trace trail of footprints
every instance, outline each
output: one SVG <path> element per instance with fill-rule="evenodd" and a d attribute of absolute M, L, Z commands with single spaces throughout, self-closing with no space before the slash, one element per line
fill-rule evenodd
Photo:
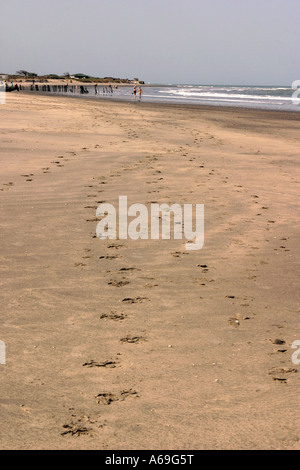
<path fill-rule="evenodd" d="M 100 418 L 93 420 L 88 416 L 83 415 L 79 418 L 73 413 L 74 409 L 70 408 L 71 416 L 70 423 L 63 426 L 62 437 L 77 437 L 89 435 L 93 435 L 96 429 L 101 429 L 108 423 Z M 115 393 L 107 392 L 101 393 L 95 398 L 99 406 L 109 406 L 116 402 L 121 402 L 130 398 L 139 398 L 139 394 L 135 390 L 131 389 Z M 282 384 L 287 384 L 289 378 L 298 372 L 297 368 L 278 366 L 269 370 L 268 374 L 273 381 Z M 107 284 L 114 288 L 126 288 L 132 279 L 128 280 L 127 276 L 139 272 L 139 268 L 131 267 L 124 267 L 115 273 L 122 279 L 110 279 Z M 122 255 L 118 252 L 127 247 L 122 242 L 107 243 L 106 249 L 115 253 L 113 254 L 104 254 L 98 259 L 107 261 L 122 260 Z M 122 366 L 118 359 L 114 360 L 98 361 L 92 359 L 83 364 L 83 367 L 90 369 L 95 368 L 100 369 L 115 369 Z M 243 323 L 252 320 L 255 315 L 246 313 L 235 313 L 227 319 L 230 327 L 238 329 Z M 87 195 L 87 199 L 98 199 L 97 194 L 103 193 L 103 186 L 108 185 L 108 178 L 99 176 L 97 187 L 94 183 L 85 187 L 92 192 Z M 124 322 L 129 316 L 124 312 L 113 311 L 99 315 L 99 320 L 103 321 Z M 186 147 L 179 148 L 178 152 L 198 169 L 206 170 L 205 162 L 197 162 L 195 157 L 190 157 L 190 145 L 186 143 Z M 209 272 L 209 267 L 205 264 L 197 265 L 201 270 L 204 277 L 196 279 L 195 283 L 202 288 L 215 281 L 206 277 Z M 148 341 L 145 337 L 132 335 L 128 335 L 118 341 L 122 344 L 136 345 Z M 123 168 L 123 172 L 135 170 L 145 163 L 151 164 L 158 160 L 158 155 L 153 155 L 132 165 Z M 274 340 L 268 340 L 272 345 L 278 348 L 270 354 L 279 354 L 284 355 L 287 351 L 285 340 L 278 338 Z M 137 297 L 124 297 L 121 301 L 124 306 L 144 303 L 151 300 L 146 297 L 135 296 Z M 155 179 L 147 182 L 148 185 L 158 184 L 164 180 L 161 171 L 150 167 L 154 171 L 153 175 Z M 279 245 L 274 251 L 289 252 L 287 247 L 288 237 L 282 237 L 279 241 Z M 91 249 L 85 249 L 84 262 L 75 263 L 75 268 L 85 268 L 87 260 L 91 258 Z M 69 160 L 60 154 L 51 164 L 58 168 L 64 168 L 64 162 Z M 106 200 L 97 200 L 95 204 L 88 204 L 84 209 L 95 211 L 100 204 L 104 204 Z M 178 251 L 170 254 L 175 258 L 183 259 L 190 253 Z M 6 191 L 14 186 L 14 182 L 4 183 L 0 191 Z M 34 180 L 34 173 L 21 175 L 29 183 Z M 270 231 L 275 221 L 269 218 L 266 222 L 266 231 Z M 268 206 L 262 205 L 260 211 L 256 215 L 260 217 L 269 210 Z M 220 174 L 213 169 L 208 171 L 207 177 L 209 178 Z M 116 171 L 109 176 L 110 179 L 121 177 L 121 173 Z M 235 305 L 235 295 L 227 295 L 226 299 Z M 249 299 L 245 298 L 240 307 L 249 308 Z M 259 204 L 260 197 L 256 195 L 251 195 L 254 204 Z M 41 170 L 46 174 L 51 173 L 51 167 L 45 167 Z M 99 218 L 91 217 L 86 222 L 96 223 Z M 240 185 L 235 185 L 237 193 L 245 189 Z M 199 141 L 195 134 L 194 144 L 199 145 L 203 137 Z M 127 137 L 138 138 L 137 133 L 133 132 Z M 160 193 L 160 189 L 147 191 L 150 193 Z M 69 152 L 70 157 L 76 156 L 76 152 Z M 230 178 L 226 177 L 222 181 L 227 184 Z M 82 148 L 82 152 L 86 152 L 89 148 Z M 94 149 L 102 149 L 97 144 Z M 255 280 L 256 276 L 251 276 L 251 280 Z M 268 264 L 264 260 L 260 264 Z M 212 135 L 205 138 L 213 139 Z M 93 233 L 92 238 L 98 238 Z M 96 194 L 92 193 L 93 189 Z"/>
<path fill-rule="evenodd" d="M 55 160 L 49 163 L 53 166 L 43 167 L 41 170 L 43 174 L 50 174 L 52 169 L 54 165 L 56 169 L 57 168 L 62 168 L 64 167 L 66 162 L 68 162 L 71 158 L 76 156 L 80 152 L 76 151 L 68 151 L 67 153 L 69 157 L 68 159 L 66 156 L 62 155 L 57 156 Z M 22 174 L 21 176 L 23 179 L 24 177 L 26 182 L 30 183 L 34 181 L 35 174 L 31 173 L 27 173 L 29 174 Z M 6 191 L 8 190 L 16 184 L 14 182 L 10 182 L 8 183 L 3 183 L 4 188 L 0 188 L 0 191 Z M 89 149 L 85 147 L 80 150 L 83 152 L 87 152 L 90 150 Z M 96 144 L 94 148 L 97 149 L 102 149 L 102 147 L 98 144 Z M 104 181 L 102 184 L 106 184 Z"/>
<path fill-rule="evenodd" d="M 94 434 L 95 429 L 102 429 L 106 424 L 106 420 L 99 424 L 99 419 L 92 420 L 89 416 L 83 415 L 79 418 L 75 413 L 74 408 L 68 408 L 71 414 L 70 423 L 63 425 L 62 437 L 78 437 Z M 96 398 L 98 405 L 107 405 L 119 401 L 123 401 L 130 397 L 139 397 L 138 392 L 131 390 L 124 390 L 116 394 L 108 393 L 99 394 Z M 110 369 L 114 369 L 121 366 L 118 359 L 99 362 L 92 359 L 83 364 L 83 367 L 89 368 Z M 128 317 L 126 313 L 113 311 L 99 316 L 99 320 L 108 321 L 123 322 Z M 147 339 L 139 336 L 128 335 L 127 337 L 119 339 L 121 344 L 137 344 Z M 148 299 L 141 297 L 136 297 L 132 298 L 125 298 L 121 301 L 124 305 L 129 304 L 141 303 Z M 129 284 L 124 275 L 121 281 L 112 279 L 108 284 L 114 287 L 124 287 Z M 50 163 L 57 168 L 64 168 L 62 161 L 70 161 L 61 155 L 57 157 L 58 158 Z M 107 254 L 99 257 L 99 260 L 118 260 L 123 257 L 118 254 L 111 255 Z M 107 247 L 108 250 L 117 251 L 124 248 L 124 244 L 118 243 L 110 243 Z M 140 271 L 139 269 L 130 267 L 124 267 L 119 270 L 122 275 Z M 14 182 L 3 183 L 3 188 L 0 188 L 1 192 L 6 191 L 15 186 Z M 34 181 L 34 173 L 30 173 L 21 175 L 28 183 Z M 105 203 L 105 200 L 99 200 L 96 205 L 86 205 L 86 209 L 96 210 L 99 204 Z M 85 255 L 82 260 L 87 260 L 91 258 L 91 249 L 84 249 Z M 102 187 L 108 183 L 105 177 L 99 177 L 99 186 Z M 144 161 L 140 161 L 137 165 L 130 166 L 123 171 L 129 171 L 137 168 Z M 83 268 L 87 266 L 85 262 L 78 262 L 73 265 L 77 268 Z M 51 173 L 51 166 L 42 168 L 43 175 Z M 76 151 L 68 152 L 71 158 L 77 156 Z M 120 177 L 121 173 L 113 173 L 110 178 Z M 98 222 L 97 218 L 87 219 L 87 222 Z M 88 194 L 87 198 L 97 198 L 96 194 Z M 87 189 L 94 189 L 95 185 L 88 185 Z M 81 152 L 88 152 L 88 148 L 84 147 Z M 101 149 L 102 147 L 97 144 L 94 149 Z M 137 138 L 137 135 L 133 132 L 132 137 Z M 98 194 L 103 192 L 103 189 L 97 191 Z"/>
<path fill-rule="evenodd" d="M 70 423 L 63 426 L 63 432 L 60 434 L 64 437 L 79 437 L 88 435 L 92 436 L 97 429 L 102 429 L 107 423 L 98 424 L 100 418 L 93 421 L 89 418 L 77 419 L 75 414 L 72 414 Z M 106 276 L 110 275 L 110 279 L 107 279 L 107 285 L 113 288 L 125 288 L 134 281 L 135 276 L 141 272 L 140 268 L 122 265 L 117 269 L 106 271 Z M 95 397 L 96 402 L 100 407 L 110 406 L 117 402 L 122 402 L 128 399 L 134 399 L 139 398 L 138 392 L 132 389 L 117 392 L 103 391 Z M 105 261 L 114 262 L 112 261 L 122 262 L 123 256 L 120 252 L 126 249 L 126 244 L 117 241 L 113 242 L 108 241 L 105 245 L 106 253 L 98 257 L 99 262 Z M 83 364 L 83 367 L 90 369 L 98 369 L 100 370 L 109 369 L 113 370 L 122 366 L 119 358 L 102 361 L 97 361 L 94 359 L 90 359 Z M 127 312 L 113 310 L 112 311 L 100 314 L 99 321 L 125 322 L 128 317 Z M 147 337 L 129 334 L 119 339 L 119 343 L 123 345 L 136 345 L 147 341 Z M 142 296 L 126 297 L 120 299 L 122 306 L 138 304 L 151 300 Z M 92 250 L 87 247 L 84 251 L 83 261 L 92 258 Z M 99 185 L 107 184 L 106 178 L 102 177 L 99 180 Z M 95 210 L 98 206 L 89 205 L 85 207 L 88 210 Z M 75 267 L 86 267 L 84 262 L 75 263 Z M 87 219 L 87 222 L 98 222 L 97 218 Z M 95 189 L 99 186 L 91 185 L 87 189 Z M 95 198 L 98 197 L 91 194 L 86 197 Z M 98 205 L 106 201 L 98 201 Z M 92 238 L 96 238 L 93 233 Z"/>
<path fill-rule="evenodd" d="M 106 274 L 114 274 L 114 277 L 110 276 L 107 283 L 111 288 L 125 288 L 134 281 L 136 275 L 141 272 L 140 268 L 128 266 L 123 266 L 116 270 L 112 271 L 106 271 Z M 109 406 L 117 402 L 121 402 L 130 398 L 139 398 L 138 392 L 132 389 L 120 391 L 119 393 L 113 393 L 109 391 L 104 391 L 95 397 L 98 405 L 103 406 Z M 107 252 L 99 257 L 99 261 L 121 261 L 123 257 L 122 251 L 127 248 L 125 244 L 117 241 L 113 242 L 108 241 L 105 246 Z M 62 435 L 67 437 L 74 436 L 76 437 L 93 433 L 93 423 L 89 422 L 90 426 L 81 426 L 81 421 L 79 422 L 73 419 L 70 424 L 65 425 Z M 119 360 L 96 361 L 95 359 L 90 359 L 82 365 L 86 368 L 113 369 L 122 366 Z M 102 321 L 124 322 L 128 317 L 127 312 L 111 310 L 111 312 L 103 313 L 98 317 Z M 120 339 L 119 342 L 124 345 L 136 345 L 147 342 L 147 337 L 138 335 L 128 335 Z M 143 296 L 135 296 L 121 298 L 121 302 L 124 307 L 134 305 L 138 305 L 146 302 L 150 302 L 150 298 Z M 99 187 L 108 183 L 107 178 L 99 177 L 98 184 L 88 185 L 86 189 L 95 190 L 93 194 L 88 194 L 87 197 L 93 199 L 97 198 L 96 192 L 99 193 Z M 141 161 L 138 165 L 129 166 L 122 169 L 126 172 L 137 168 L 145 162 Z M 83 259 L 85 261 L 91 258 L 91 249 L 85 249 Z M 158 179 L 148 184 L 154 184 L 162 180 L 161 175 L 161 171 L 154 172 Z M 84 206 L 86 210 L 95 210 L 98 206 L 91 204 Z M 179 258 L 187 254 L 186 252 L 177 252 L 172 255 Z M 86 219 L 87 222 L 97 223 L 98 219 L 94 217 Z M 75 264 L 76 267 L 86 267 L 85 262 L 80 262 Z M 143 287 L 154 287 L 159 284 L 148 284 Z M 154 157 L 148 159 L 149 163 L 158 159 Z M 111 177 L 116 177 L 121 174 L 115 172 Z M 97 201 L 97 204 L 105 203 L 105 201 Z M 92 238 L 97 238 L 94 233 L 91 233 Z M 152 277 L 150 281 L 156 281 Z M 109 254 L 110 250 L 114 254 Z"/>
<path fill-rule="evenodd" d="M 119 269 L 113 271 L 114 278 L 109 279 L 107 284 L 111 287 L 116 288 L 125 288 L 134 281 L 136 275 L 142 271 L 136 267 L 124 266 Z M 131 389 L 122 391 L 118 393 L 104 392 L 99 394 L 96 398 L 97 403 L 102 406 L 109 406 L 116 402 L 120 402 L 130 398 L 139 398 L 139 394 L 135 390 Z M 117 241 L 113 242 L 107 242 L 105 247 L 107 252 L 99 257 L 99 261 L 119 261 L 123 259 L 122 251 L 127 248 L 125 244 Z M 121 367 L 121 363 L 118 360 L 96 361 L 93 358 L 82 365 L 87 368 L 110 369 Z M 64 436 L 77 436 L 89 434 L 93 431 L 89 428 L 85 427 L 82 428 L 72 421 L 71 424 L 65 425 Z M 98 318 L 102 321 L 124 322 L 129 316 L 123 311 L 113 311 L 101 314 Z M 129 334 L 118 341 L 124 345 L 136 345 L 147 342 L 147 337 L 138 335 L 131 335 Z M 87 186 L 87 189 L 94 190 L 92 195 L 92 191 L 86 196 L 91 199 L 96 199 L 101 186 L 108 184 L 108 179 L 105 177 L 99 177 L 96 183 Z M 121 302 L 124 307 L 147 302 L 151 302 L 149 298 L 144 296 L 135 296 L 121 298 Z M 145 164 L 142 160 L 135 165 L 130 165 L 122 169 L 125 173 L 139 168 L 139 166 Z M 150 184 L 155 184 L 163 180 L 160 169 L 153 173 L 157 179 L 147 182 Z M 85 249 L 85 254 L 83 260 L 91 259 L 91 249 Z M 155 156 L 147 157 L 146 164 L 150 164 L 159 159 Z M 179 258 L 189 254 L 185 252 L 176 252 L 171 255 Z M 98 206 L 91 204 L 85 206 L 85 210 L 96 210 Z M 98 219 L 94 217 L 86 219 L 87 222 L 97 223 Z M 121 176 L 119 172 L 114 172 L 109 177 L 113 178 Z M 80 262 L 75 264 L 76 267 L 86 267 L 85 263 Z M 147 284 L 143 287 L 154 287 L 159 285 L 154 283 Z M 97 201 L 97 204 L 105 203 L 105 200 Z M 97 238 L 93 232 L 91 235 L 93 239 Z M 106 274 L 112 274 L 112 271 L 107 271 Z M 150 281 L 156 281 L 152 277 Z M 114 254 L 109 254 L 110 250 Z"/>
<path fill-rule="evenodd" d="M 99 424 L 99 421 L 92 422 L 89 418 L 85 417 L 64 426 L 63 436 L 79 436 L 93 433 L 94 427 L 102 428 L 106 423 Z M 239 312 L 231 315 L 228 319 L 229 326 L 237 329 L 243 324 L 254 319 L 256 315 L 249 312 L 253 298 L 244 297 L 239 306 Z M 131 398 L 139 398 L 139 393 L 133 389 L 115 393 L 104 391 L 95 397 L 97 404 L 101 406 L 110 406 L 117 402 L 121 402 Z M 118 270 L 113 271 L 115 277 L 108 280 L 108 285 L 113 288 L 125 288 L 134 281 L 134 275 L 142 270 L 135 267 L 123 267 Z M 123 259 L 122 250 L 127 249 L 123 242 L 108 242 L 106 246 L 107 252 L 99 257 L 99 261 L 118 261 Z M 272 380 L 279 383 L 287 383 L 288 378 L 297 372 L 297 369 L 281 366 L 283 367 L 273 367 L 268 373 Z M 98 362 L 92 359 L 85 363 L 82 367 L 104 369 L 115 369 L 122 366 L 118 359 Z M 126 312 L 113 310 L 99 315 L 99 321 L 125 322 L 128 317 Z M 215 282 L 215 279 L 207 279 L 211 268 L 206 264 L 200 264 L 196 267 L 201 270 L 203 276 L 194 282 L 201 287 L 207 287 L 211 283 Z M 104 177 L 98 177 L 98 184 L 89 185 L 86 189 L 95 190 L 86 196 L 91 199 L 96 199 L 98 194 L 103 192 L 102 187 L 108 184 L 108 178 Z M 186 147 L 178 149 L 182 156 L 202 170 L 206 169 L 205 162 L 197 162 L 196 158 L 189 156 L 190 145 L 186 143 Z M 121 168 L 124 173 L 137 169 L 145 163 L 150 165 L 158 159 L 158 155 L 153 155 L 132 165 Z M 129 335 L 119 340 L 121 344 L 136 345 L 147 341 L 146 337 L 135 335 Z M 135 297 L 125 297 L 121 300 L 122 306 L 138 304 L 151 301 L 146 297 L 137 296 Z M 277 339 L 269 342 L 278 346 L 276 354 L 283 354 L 287 352 L 284 340 Z M 160 170 L 150 167 L 154 172 L 155 179 L 147 182 L 148 185 L 155 185 L 164 179 Z M 223 177 L 213 169 L 208 171 L 207 178 L 219 176 L 226 185 L 229 181 L 229 177 Z M 178 251 L 170 254 L 173 258 L 184 259 L 190 254 L 184 251 Z M 235 295 L 229 294 L 224 298 L 236 309 L 235 303 L 240 300 Z M 99 204 L 105 204 L 105 200 L 95 201 L 97 205 L 91 204 L 87 205 L 84 209 L 95 211 Z M 282 238 L 280 247 L 275 250 L 289 251 L 286 246 L 287 238 Z M 194 144 L 200 145 L 204 137 L 195 134 Z M 121 177 L 121 171 L 115 171 L 108 177 L 111 179 Z M 268 231 L 276 222 L 268 218 L 266 230 Z M 260 216 L 270 209 L 264 205 L 256 216 Z M 255 204 L 259 204 L 259 196 L 251 194 L 251 198 Z M 91 249 L 86 249 L 84 260 L 91 258 Z M 87 219 L 87 222 L 97 223 L 98 219 L 94 217 Z M 161 188 L 149 190 L 148 193 L 159 193 Z M 241 192 L 244 188 L 240 185 L 236 185 L 236 191 Z M 138 137 L 136 132 L 127 136 L 134 139 Z M 77 263 L 77 267 L 85 267 L 85 263 Z M 215 140 L 213 136 L 206 135 L 207 139 Z M 221 146 L 222 142 L 217 142 L 213 144 Z M 261 264 L 268 264 L 267 261 L 261 261 Z M 93 232 L 92 239 L 97 238 Z M 256 276 L 250 278 L 255 281 Z M 112 274 L 110 270 L 106 274 Z M 246 309 L 246 313 L 241 312 Z"/>
<path fill-rule="evenodd" d="M 64 167 L 64 166 L 61 161 L 62 160 L 66 158 L 63 156 L 58 156 L 56 161 L 52 161 L 51 164 L 57 166 L 55 167 L 60 168 Z M 29 174 L 22 174 L 21 177 L 25 179 L 26 182 L 30 183 L 34 181 L 34 178 L 35 174 L 31 173 L 27 173 Z M 13 182 L 8 182 L 10 183 L 5 183 L 3 184 L 4 188 L 0 188 L 0 191 L 5 191 L 9 189 L 15 185 L 15 183 Z M 51 168 L 49 167 L 43 167 L 42 170 L 43 174 L 47 174 L 51 173 Z M 68 152 L 70 156 L 74 156 L 77 154 L 74 152 Z M 69 161 L 67 158 L 65 161 Z"/>

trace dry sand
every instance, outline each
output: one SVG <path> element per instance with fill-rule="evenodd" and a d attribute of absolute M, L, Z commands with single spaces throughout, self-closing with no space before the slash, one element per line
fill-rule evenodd
<path fill-rule="evenodd" d="M 7 364 L 0 366 L 0 448 L 5 449 L 189 449 L 299 449 L 299 368 L 292 363 L 293 342 L 300 339 L 299 327 L 299 143 L 300 115 L 257 111 L 99 102 L 18 94 L 7 96 L 7 105 L 1 107 L 0 141 L 1 277 L 1 317 L 0 338 L 7 346 Z M 186 252 L 184 241 L 101 241 L 95 237 L 97 207 L 102 200 L 116 205 L 119 195 L 127 195 L 130 203 L 204 203 L 206 212 L 205 248 L 198 252 Z"/>

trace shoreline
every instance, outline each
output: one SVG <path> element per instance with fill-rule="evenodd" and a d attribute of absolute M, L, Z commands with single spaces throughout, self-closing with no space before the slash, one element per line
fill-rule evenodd
<path fill-rule="evenodd" d="M 191 110 L 195 109 L 198 110 L 233 112 L 240 110 L 246 112 L 261 113 L 265 113 L 269 114 L 274 113 L 284 115 L 287 119 L 290 114 L 296 116 L 300 111 L 300 106 L 298 106 L 298 110 L 294 109 L 288 110 L 259 108 L 238 106 L 203 104 L 192 103 L 188 104 L 187 103 L 155 102 L 143 101 L 143 98 L 140 102 L 128 99 L 108 97 L 104 96 L 100 98 L 95 98 L 93 97 L 89 98 L 85 96 L 68 94 L 69 95 L 41 92 L 22 91 L 20 93 L 30 96 L 43 96 L 51 98 L 67 98 L 83 100 L 86 102 L 100 103 L 103 101 L 112 103 L 129 104 L 147 106 L 160 106 L 168 108 L 168 107 Z"/>

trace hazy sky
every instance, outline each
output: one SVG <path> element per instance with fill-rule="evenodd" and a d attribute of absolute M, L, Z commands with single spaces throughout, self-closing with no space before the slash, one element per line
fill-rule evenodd
<path fill-rule="evenodd" d="M 126 78 L 138 77 L 146 82 L 161 83 L 290 85 L 295 80 L 300 80 L 300 0 L 113 0 L 0 0 L 0 73 L 13 73 L 17 70 L 23 69 L 38 73 L 84 73 L 96 76 L 110 76 Z"/>

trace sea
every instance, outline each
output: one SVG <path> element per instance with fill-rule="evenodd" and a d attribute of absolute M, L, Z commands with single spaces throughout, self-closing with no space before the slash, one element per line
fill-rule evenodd
<path fill-rule="evenodd" d="M 177 85 L 169 85 L 141 86 L 143 92 L 142 97 L 142 101 L 148 102 L 181 104 L 192 105 L 203 105 L 265 109 L 291 111 L 300 111 L 300 88 L 294 89 L 290 86 L 224 86 L 176 84 Z M 132 87 L 120 87 L 111 94 L 106 93 L 105 88 L 99 86 L 99 95 L 95 95 L 94 87 L 88 87 L 89 95 L 100 99 L 105 96 L 112 99 L 133 100 Z"/>
<path fill-rule="evenodd" d="M 141 85 L 142 91 L 142 101 L 153 103 L 166 103 L 190 105 L 202 105 L 251 108 L 272 110 L 295 111 L 300 111 L 300 81 L 297 81 L 298 89 L 291 86 L 256 86 L 198 85 L 184 84 L 152 85 L 148 84 L 145 86 Z M 87 84 L 86 89 L 89 92 L 83 95 L 86 98 L 134 101 L 133 87 L 121 85 L 113 89 L 113 93 L 109 93 L 109 88 L 98 85 L 98 94 L 95 94 L 95 90 L 94 85 Z M 138 94 L 136 100 L 138 102 Z"/>

